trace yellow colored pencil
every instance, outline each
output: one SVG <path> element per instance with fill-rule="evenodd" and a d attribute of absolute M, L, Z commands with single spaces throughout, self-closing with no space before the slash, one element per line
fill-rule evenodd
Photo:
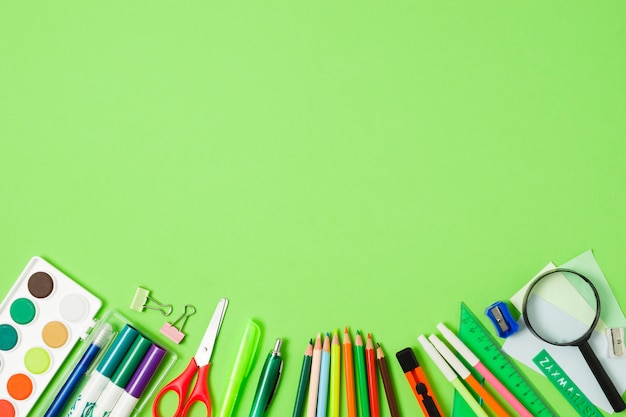
<path fill-rule="evenodd" d="M 336 329 L 332 337 L 331 351 L 331 358 L 330 381 L 330 410 L 329 417 L 339 417 L 340 403 L 340 383 L 341 361 L 341 348 L 339 340 L 338 332 Z"/>

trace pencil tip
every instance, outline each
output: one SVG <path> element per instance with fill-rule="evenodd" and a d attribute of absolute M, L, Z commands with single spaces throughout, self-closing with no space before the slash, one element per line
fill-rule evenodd
<path fill-rule="evenodd" d="M 360 330 L 356 330 L 356 335 L 360 335 Z"/>

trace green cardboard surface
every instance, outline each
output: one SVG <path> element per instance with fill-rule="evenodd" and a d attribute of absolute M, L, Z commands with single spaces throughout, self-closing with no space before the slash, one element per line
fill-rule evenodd
<path fill-rule="evenodd" d="M 168 320 L 155 311 L 134 312 L 128 308 L 138 285 L 149 289 L 155 298 L 174 305 L 173 320 L 188 303 L 198 308 L 184 326 L 185 339 L 180 345 L 168 344 L 180 357 L 170 376 L 180 374 L 194 353 L 220 296 L 231 300 L 215 349 L 209 378 L 214 405 L 218 409 L 247 319 L 257 319 L 263 330 L 257 359 L 234 415 L 247 417 L 263 360 L 278 338 L 283 338 L 284 374 L 268 416 L 291 415 L 303 353 L 311 336 L 345 326 L 371 333 L 386 351 L 403 415 L 421 415 L 394 356 L 396 351 L 411 345 L 422 359 L 446 414 L 451 414 L 453 391 L 418 346 L 417 335 L 432 333 L 440 320 L 456 328 L 460 301 L 464 301 L 476 312 L 514 293 L 548 262 L 563 263 L 591 247 L 620 304 L 626 302 L 626 258 L 624 254 L 626 183 L 626 65 L 625 2 L 535 1 L 516 4 L 491 1 L 459 2 L 396 1 L 392 2 L 132 2 L 5 2 L 0 3 L 0 295 L 2 299 L 32 255 L 42 256 L 99 296 L 107 309 L 115 309 L 154 334 Z M 558 411 L 568 405 L 540 375 L 528 374 Z M 382 416 L 390 415 L 381 391 Z M 152 415 L 147 406 L 139 416 Z"/>

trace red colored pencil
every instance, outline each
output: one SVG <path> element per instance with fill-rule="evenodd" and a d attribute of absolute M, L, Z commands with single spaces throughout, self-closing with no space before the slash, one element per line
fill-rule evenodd
<path fill-rule="evenodd" d="M 370 334 L 368 334 L 367 338 L 365 354 L 366 354 L 366 362 L 368 386 L 370 413 L 371 417 L 380 417 L 379 394 L 375 352 L 373 343 Z"/>

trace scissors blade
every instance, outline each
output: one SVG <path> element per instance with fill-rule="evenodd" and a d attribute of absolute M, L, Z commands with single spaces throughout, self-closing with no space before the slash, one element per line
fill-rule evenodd
<path fill-rule="evenodd" d="M 221 326 L 226 309 L 228 305 L 228 298 L 222 298 L 218 303 L 214 313 L 197 351 L 194 357 L 198 366 L 200 367 L 209 364 L 215 342 Z"/>

